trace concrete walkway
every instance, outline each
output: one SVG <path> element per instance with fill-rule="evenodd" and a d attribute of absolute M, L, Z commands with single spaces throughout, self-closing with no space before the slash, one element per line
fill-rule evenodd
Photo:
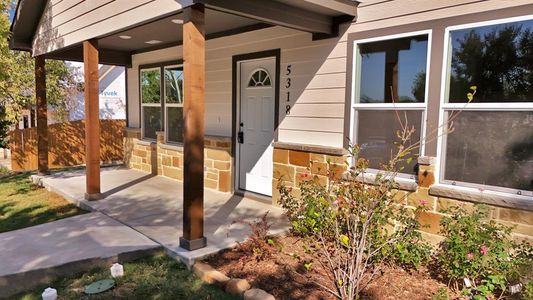
<path fill-rule="evenodd" d="M 289 224 L 280 209 L 269 204 L 226 193 L 221 193 L 206 189 L 204 205 L 205 211 L 204 231 L 208 246 L 195 251 L 187 251 L 179 247 L 179 238 L 182 234 L 182 183 L 171 179 L 121 167 L 102 168 L 101 174 L 102 192 L 107 197 L 101 200 L 88 202 L 84 200 L 85 182 L 84 170 L 80 170 L 58 173 L 42 178 L 35 178 L 41 185 L 63 196 L 68 200 L 82 207 L 100 212 L 130 227 L 163 246 L 170 255 L 174 256 L 190 266 L 195 260 L 231 247 L 245 240 L 249 234 L 249 226 L 244 223 L 256 220 L 268 212 L 268 221 L 272 223 L 271 234 L 278 234 L 288 230 Z"/>
<path fill-rule="evenodd" d="M 0 298 L 31 288 L 36 285 L 48 282 L 54 278 L 87 270 L 99 266 L 106 266 L 112 262 L 135 259 L 148 254 L 161 248 L 160 245 L 134 230 L 98 212 L 94 212 L 27 228 L 0 234 Z"/>

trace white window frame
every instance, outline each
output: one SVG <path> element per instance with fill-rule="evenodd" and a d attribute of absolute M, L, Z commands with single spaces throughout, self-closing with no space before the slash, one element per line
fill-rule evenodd
<path fill-rule="evenodd" d="M 352 56 L 353 60 L 352 69 L 352 77 L 350 117 L 350 136 L 352 143 L 357 144 L 359 138 L 355 135 L 358 131 L 358 123 L 356 119 L 357 112 L 363 110 L 413 110 L 422 111 L 420 139 L 421 143 L 419 150 L 419 156 L 425 155 L 425 147 L 426 127 L 426 122 L 429 92 L 429 81 L 432 41 L 432 29 L 423 30 L 363 39 L 353 41 L 353 51 Z M 424 98 L 424 102 L 420 103 L 356 103 L 356 98 L 359 94 L 361 76 L 359 66 L 359 44 L 384 41 L 415 36 L 427 35 L 428 39 L 426 69 L 426 77 Z M 416 180 L 417 174 L 398 173 L 397 177 L 414 181 Z M 367 171 L 374 174 L 384 170 L 381 170 L 369 168 Z M 353 166 L 354 161 L 350 161 L 350 166 Z"/>
<path fill-rule="evenodd" d="M 165 130 L 165 143 L 170 144 L 182 145 L 183 143 L 182 142 L 170 141 L 168 137 L 169 132 L 168 123 L 168 108 L 173 107 L 182 107 L 183 109 L 183 101 L 181 104 L 179 103 L 167 103 L 166 100 L 166 81 L 164 75 L 166 69 L 168 68 L 172 68 L 181 67 L 183 73 L 183 64 L 176 64 L 174 65 L 166 65 L 162 68 L 163 72 L 162 77 L 163 91 L 164 113 L 164 118 L 165 122 L 164 126 Z M 184 95 L 182 95 L 182 98 L 184 102 Z M 182 80 L 184 83 L 183 79 Z"/>
<path fill-rule="evenodd" d="M 273 80 L 269 72 L 265 68 L 261 68 L 261 67 L 253 70 L 248 77 L 248 82 L 246 88 L 249 89 L 259 89 L 272 88 L 273 84 L 272 82 Z M 253 86 L 249 86 L 249 82 L 255 73 L 259 71 L 264 71 L 267 75 L 270 80 L 271 84 L 269 85 Z"/>
<path fill-rule="evenodd" d="M 444 124 L 447 111 L 455 110 L 470 111 L 495 111 L 499 112 L 510 111 L 533 111 L 533 102 L 479 103 L 447 103 L 447 98 L 449 94 L 449 75 L 451 71 L 451 60 L 452 56 L 451 31 L 495 25 L 523 21 L 533 20 L 533 15 L 526 15 L 515 17 L 507 18 L 478 22 L 450 26 L 445 28 L 442 69 L 440 101 L 439 116 L 439 123 L 437 145 L 437 163 L 435 167 L 436 182 L 443 185 L 450 185 L 466 191 L 482 191 L 486 189 L 491 193 L 507 195 L 511 194 L 516 195 L 522 195 L 527 198 L 533 197 L 533 192 L 526 191 L 503 187 L 486 185 L 448 180 L 444 179 L 446 148 L 446 137 L 444 133 Z"/>
<path fill-rule="evenodd" d="M 164 100 L 163 98 L 162 100 L 160 95 L 160 102 L 158 103 L 143 103 L 142 96 L 142 73 L 143 71 L 147 71 L 158 70 L 160 73 L 160 78 L 164 75 L 161 72 L 161 68 L 159 67 L 155 67 L 151 68 L 143 68 L 139 70 L 139 97 L 141 105 L 141 125 L 142 139 L 147 140 L 153 141 L 157 140 L 146 136 L 145 135 L 144 111 L 144 107 L 157 107 L 161 108 L 163 104 Z M 160 125 L 163 129 L 164 127 L 163 120 L 160 119 Z M 160 84 L 161 84 L 161 80 L 160 80 Z M 160 87 L 161 90 L 161 85 Z"/>

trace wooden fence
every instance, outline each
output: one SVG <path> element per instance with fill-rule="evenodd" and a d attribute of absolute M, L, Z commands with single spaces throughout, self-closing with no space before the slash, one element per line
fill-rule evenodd
<path fill-rule="evenodd" d="M 80 165 L 85 164 L 85 122 L 83 120 L 71 122 L 60 123 L 49 125 L 48 129 L 49 141 L 49 168 L 55 168 Z M 35 128 L 20 129 L 10 132 L 11 157 L 12 167 L 13 171 L 37 170 L 37 132 Z M 123 148 L 123 130 L 125 126 L 125 120 L 100 120 L 101 124 L 100 144 L 101 160 L 105 163 L 114 162 L 123 160 L 124 153 Z"/>

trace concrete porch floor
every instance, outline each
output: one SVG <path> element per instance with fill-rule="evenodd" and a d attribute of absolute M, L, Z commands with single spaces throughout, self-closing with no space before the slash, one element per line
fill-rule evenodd
<path fill-rule="evenodd" d="M 123 167 L 110 167 L 101 169 L 101 190 L 106 198 L 96 201 L 84 201 L 85 183 L 85 174 L 83 169 L 57 173 L 43 177 L 32 178 L 46 188 L 63 196 L 68 200 L 84 208 L 100 212 L 134 229 L 164 247 L 169 254 L 179 259 L 190 266 L 195 260 L 234 246 L 239 242 L 245 241 L 250 231 L 248 225 L 243 222 L 258 220 L 268 211 L 268 221 L 272 223 L 271 234 L 279 234 L 289 229 L 289 223 L 283 215 L 281 209 L 265 203 L 235 195 L 213 191 L 206 189 L 204 199 L 204 234 L 207 239 L 207 247 L 193 251 L 188 251 L 179 247 L 179 238 L 182 234 L 182 183 L 174 180 Z"/>

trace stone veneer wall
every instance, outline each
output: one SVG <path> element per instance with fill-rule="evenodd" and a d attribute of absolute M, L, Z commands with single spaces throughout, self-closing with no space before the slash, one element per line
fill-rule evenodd
<path fill-rule="evenodd" d="M 273 155 L 273 169 L 272 198 L 274 204 L 278 203 L 280 196 L 277 186 L 281 180 L 285 185 L 292 188 L 292 193 L 299 196 L 299 183 L 312 178 L 306 175 L 310 173 L 317 175 L 321 183 L 325 185 L 330 181 L 327 175 L 329 171 L 336 176 L 341 176 L 346 169 L 345 158 L 342 154 L 338 154 L 332 153 L 326 154 L 317 147 L 317 151 L 311 152 L 303 149 L 299 150 L 286 149 L 282 148 L 274 148 Z"/>
<path fill-rule="evenodd" d="M 183 148 L 178 145 L 170 145 L 164 143 L 164 132 L 157 132 L 157 141 L 145 141 L 140 139 L 141 134 L 140 129 L 134 128 L 126 128 L 124 136 L 124 162 L 127 167 L 171 178 L 179 181 L 183 181 Z M 231 139 L 225 137 L 205 136 L 204 181 L 204 187 L 224 192 L 232 192 L 232 174 Z"/>
<path fill-rule="evenodd" d="M 473 209 L 474 202 L 485 202 L 491 209 L 490 218 L 505 225 L 515 226 L 512 237 L 517 240 L 527 240 L 533 243 L 533 199 L 526 200 L 518 205 L 515 201 L 495 200 L 493 196 L 485 196 L 481 190 L 474 197 L 456 192 L 450 192 L 445 197 L 436 192 L 435 177 L 435 158 L 421 157 L 419 161 L 419 167 L 418 182 L 400 182 L 400 190 L 396 196 L 403 200 L 405 204 L 414 208 L 420 204 L 422 200 L 427 201 L 428 211 L 417 216 L 421 224 L 427 226 L 422 229 L 424 237 L 435 244 L 443 239 L 438 235 L 440 228 L 439 223 L 444 215 L 443 211 L 452 206 L 462 206 L 468 210 Z M 283 146 L 274 149 L 273 193 L 273 203 L 277 203 L 280 197 L 277 187 L 280 179 L 287 185 L 293 188 L 292 192 L 298 195 L 299 191 L 299 183 L 307 178 L 304 174 L 309 173 L 318 174 L 321 182 L 325 184 L 329 181 L 325 175 L 327 171 L 327 161 L 331 161 L 331 167 L 336 169 L 336 173 L 346 169 L 345 157 L 341 155 L 324 154 L 320 150 L 304 149 L 290 150 Z"/>

